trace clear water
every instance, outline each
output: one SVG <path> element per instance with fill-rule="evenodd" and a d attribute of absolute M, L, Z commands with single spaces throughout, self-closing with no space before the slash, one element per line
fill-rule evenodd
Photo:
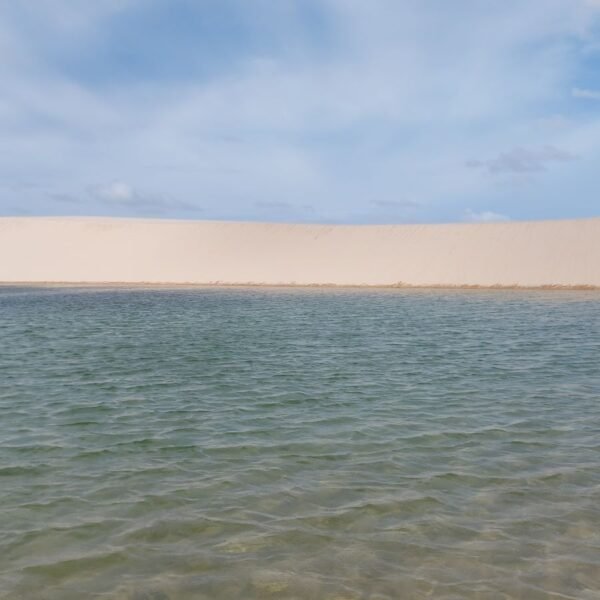
<path fill-rule="evenodd" d="M 600 295 L 590 292 L 470 292 L 272 290 L 0 288 L 0 599 L 127 599 L 133 600 L 264 599 L 595 599 L 600 598 Z"/>

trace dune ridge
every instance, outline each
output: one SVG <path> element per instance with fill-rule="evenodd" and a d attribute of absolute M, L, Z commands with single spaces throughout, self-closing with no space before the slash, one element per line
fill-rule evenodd
<path fill-rule="evenodd" d="M 476 224 L 403 225 L 326 225 L 85 217 L 0 217 L 0 283 L 231 285 L 493 288 L 600 289 L 600 218 L 575 220 Z"/>

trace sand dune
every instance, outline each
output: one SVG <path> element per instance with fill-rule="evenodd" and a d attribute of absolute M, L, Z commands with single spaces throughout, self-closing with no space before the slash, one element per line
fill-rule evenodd
<path fill-rule="evenodd" d="M 482 224 L 342 226 L 97 218 L 0 218 L 0 282 L 171 283 L 294 285 L 451 286 L 600 287 L 600 218 L 581 220 Z"/>

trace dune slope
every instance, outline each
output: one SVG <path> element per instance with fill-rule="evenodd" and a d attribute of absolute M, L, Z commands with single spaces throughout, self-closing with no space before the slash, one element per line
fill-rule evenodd
<path fill-rule="evenodd" d="M 343 226 L 99 218 L 9 217 L 0 219 L 0 282 L 260 284 L 267 285 L 453 286 L 600 287 L 600 218 L 581 220 L 482 224 Z"/>

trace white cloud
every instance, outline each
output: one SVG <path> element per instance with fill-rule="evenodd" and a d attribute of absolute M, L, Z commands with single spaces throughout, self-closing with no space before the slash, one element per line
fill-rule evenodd
<path fill-rule="evenodd" d="M 93 186 L 90 190 L 95 197 L 108 202 L 123 203 L 130 203 L 137 195 L 132 187 L 126 183 L 118 181 L 116 181 L 106 185 Z"/>
<path fill-rule="evenodd" d="M 111 206 L 131 209 L 136 213 L 144 214 L 150 212 L 155 212 L 161 214 L 170 210 L 180 210 L 186 212 L 194 212 L 201 211 L 201 208 L 195 204 L 190 203 L 179 200 L 174 200 L 154 194 L 144 193 L 139 191 L 129 184 L 121 181 L 115 181 L 106 185 L 95 185 L 88 188 L 89 195 L 97 201 Z"/>
<path fill-rule="evenodd" d="M 463 216 L 463 220 L 470 222 L 485 223 L 500 222 L 504 222 L 510 220 L 508 216 L 494 212 L 490 211 L 486 211 L 478 212 L 468 209 Z"/>
<path fill-rule="evenodd" d="M 593 90 L 578 88 L 574 88 L 572 91 L 572 96 L 576 98 L 588 99 L 593 100 L 600 100 L 600 90 Z"/>

